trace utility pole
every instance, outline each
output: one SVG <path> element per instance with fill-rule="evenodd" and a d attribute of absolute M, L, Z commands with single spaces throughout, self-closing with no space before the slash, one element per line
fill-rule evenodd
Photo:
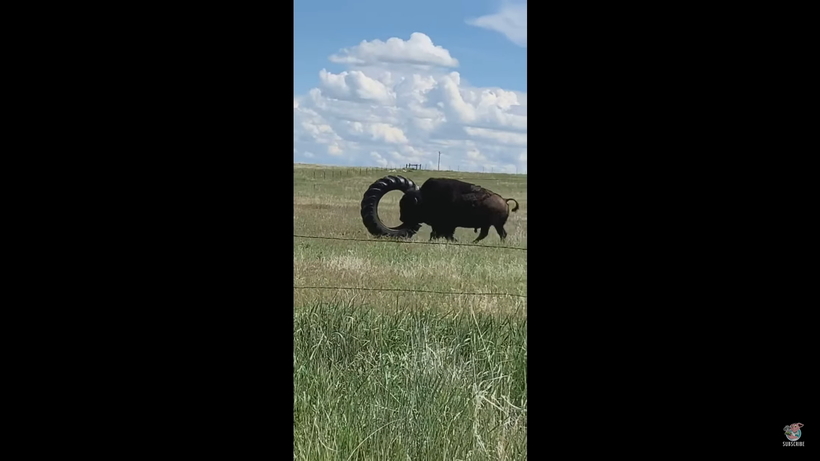
<path fill-rule="evenodd" d="M 437 168 L 440 172 L 440 160 L 441 154 L 439 150 L 438 155 L 439 153 L 438 158 L 438 166 Z"/>

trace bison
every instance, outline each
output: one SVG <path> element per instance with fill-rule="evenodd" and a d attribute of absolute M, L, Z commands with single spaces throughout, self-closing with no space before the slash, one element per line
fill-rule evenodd
<path fill-rule="evenodd" d="M 365 193 L 361 205 L 361 215 L 365 226 L 371 234 L 378 237 L 387 236 L 407 238 L 411 237 L 419 230 L 422 223 L 430 225 L 432 229 L 430 239 L 444 238 L 455 242 L 454 233 L 457 227 L 481 229 L 481 232 L 473 242 L 477 242 L 485 238 L 488 234 L 490 227 L 494 227 L 503 242 L 507 235 L 504 227 L 510 211 L 515 212 L 519 209 L 518 201 L 512 198 L 505 199 L 498 194 L 480 186 L 455 179 L 441 178 L 431 178 L 424 182 L 420 189 L 410 180 L 401 176 L 387 176 L 371 184 Z M 388 191 L 401 190 L 404 194 L 400 201 L 400 219 L 403 224 L 394 228 L 386 227 L 379 218 L 377 210 L 379 201 Z M 510 210 L 507 204 L 511 201 L 515 202 L 515 207 Z"/>

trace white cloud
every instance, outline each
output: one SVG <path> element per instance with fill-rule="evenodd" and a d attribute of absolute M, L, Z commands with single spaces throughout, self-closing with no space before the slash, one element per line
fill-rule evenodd
<path fill-rule="evenodd" d="M 336 156 L 342 155 L 344 151 L 342 149 L 337 143 L 334 143 L 327 146 L 327 150 L 328 154 Z"/>
<path fill-rule="evenodd" d="M 435 46 L 430 38 L 425 34 L 416 32 L 411 34 L 410 39 L 406 41 L 395 37 L 389 39 L 385 42 L 377 39 L 370 42 L 362 41 L 359 45 L 349 48 L 343 48 L 339 54 L 331 55 L 329 59 L 334 63 L 354 65 L 367 65 L 377 63 L 399 63 L 448 67 L 458 67 L 458 61 L 450 56 L 449 51 L 440 46 Z"/>
<path fill-rule="evenodd" d="M 395 97 L 382 82 L 368 77 L 363 72 L 359 71 L 343 72 L 337 75 L 335 75 L 323 69 L 319 73 L 322 90 L 329 96 L 336 99 L 358 101 L 371 101 L 385 103 L 390 103 Z"/>
<path fill-rule="evenodd" d="M 376 165 L 381 167 L 385 167 L 388 165 L 388 161 L 381 156 L 381 155 L 374 151 L 370 153 L 370 155 L 374 160 Z"/>
<path fill-rule="evenodd" d="M 526 1 L 522 3 L 509 1 L 504 0 L 502 3 L 498 12 L 494 14 L 487 15 L 476 18 L 471 18 L 466 20 L 467 24 L 495 31 L 501 33 L 514 43 L 522 47 L 527 47 L 527 5 Z"/>
<path fill-rule="evenodd" d="M 477 88 L 467 84 L 461 74 L 445 67 L 458 64 L 447 50 L 434 44 L 425 34 L 416 33 L 407 41 L 392 37 L 385 42 L 375 40 L 344 50 L 344 56 L 336 55 L 330 59 L 355 66 L 337 73 L 318 68 L 319 85 L 303 95 L 294 95 L 294 157 L 307 157 L 318 163 L 359 165 L 400 166 L 406 163 L 419 163 L 428 168 L 437 166 L 440 150 L 442 169 L 488 171 L 527 172 L 527 93 L 495 88 Z M 526 72 L 523 67 L 510 72 Z"/>
<path fill-rule="evenodd" d="M 507 131 L 482 128 L 466 127 L 464 129 L 466 133 L 474 138 L 474 139 L 493 144 L 512 146 L 518 146 L 526 148 L 527 144 L 527 137 L 526 133 L 519 133 Z"/>

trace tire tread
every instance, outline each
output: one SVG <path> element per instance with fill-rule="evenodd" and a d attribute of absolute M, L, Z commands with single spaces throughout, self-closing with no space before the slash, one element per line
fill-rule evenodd
<path fill-rule="evenodd" d="M 378 205 L 381 199 L 385 194 L 394 190 L 399 190 L 404 193 L 410 190 L 417 190 L 418 188 L 412 180 L 400 176 L 388 175 L 376 181 L 370 185 L 364 194 L 361 204 L 361 217 L 366 228 L 371 235 L 378 237 L 410 238 L 417 233 L 421 226 L 420 224 L 411 225 L 403 224 L 395 228 L 391 228 L 385 225 L 378 216 Z"/>

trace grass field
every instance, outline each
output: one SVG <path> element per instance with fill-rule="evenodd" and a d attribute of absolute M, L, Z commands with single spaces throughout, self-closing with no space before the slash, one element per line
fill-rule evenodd
<path fill-rule="evenodd" d="M 526 460 L 527 359 L 526 302 L 525 297 L 294 288 L 294 459 L 306 460 Z M 527 210 L 526 175 L 386 170 L 294 165 L 294 235 L 365 239 L 369 242 L 294 238 L 294 287 L 351 287 L 526 295 L 526 252 L 506 247 L 526 248 Z M 511 215 L 505 227 L 509 235 L 503 245 L 494 230 L 476 246 L 464 246 L 477 236 L 472 229 L 456 229 L 457 243 L 429 245 L 397 243 L 370 238 L 360 218 L 360 201 L 368 185 L 389 173 L 408 177 L 420 185 L 430 176 L 451 177 L 477 183 L 519 203 L 521 208 Z M 380 215 L 387 225 L 397 225 L 399 192 L 390 192 L 380 203 Z M 411 242 L 428 242 L 430 228 L 425 224 Z"/>

